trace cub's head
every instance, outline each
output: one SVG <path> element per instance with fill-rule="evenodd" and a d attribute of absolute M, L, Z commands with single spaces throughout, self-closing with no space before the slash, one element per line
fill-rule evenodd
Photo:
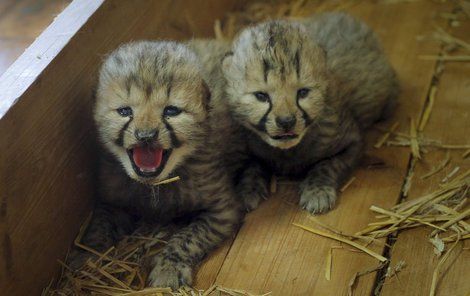
<path fill-rule="evenodd" d="M 116 156 L 130 177 L 144 183 L 153 183 L 166 179 L 170 173 L 202 144 L 207 131 L 207 105 L 209 97 L 208 88 L 201 77 L 198 63 L 194 54 L 182 45 L 171 42 L 140 42 L 123 45 L 108 56 L 101 68 L 94 115 L 101 141 L 110 152 Z"/>
<path fill-rule="evenodd" d="M 223 62 L 223 71 L 228 83 L 229 104 L 233 115 L 241 124 L 257 133 L 266 143 L 281 149 L 288 149 L 298 144 L 311 124 L 322 113 L 327 86 L 326 59 L 324 51 L 310 40 L 303 26 L 299 23 L 282 21 L 271 21 L 244 30 L 235 41 L 233 47 L 233 54 L 226 57 Z"/>

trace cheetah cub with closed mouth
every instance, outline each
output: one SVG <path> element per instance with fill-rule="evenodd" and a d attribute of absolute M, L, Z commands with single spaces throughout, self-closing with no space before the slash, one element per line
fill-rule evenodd
<path fill-rule="evenodd" d="M 237 191 L 245 200 L 246 207 L 253 210 L 268 193 L 268 184 L 271 173 L 301 178 L 300 191 L 300 206 L 313 214 L 326 212 L 336 204 L 338 188 L 347 178 L 358 162 L 364 149 L 362 131 L 392 111 L 399 91 L 395 73 L 384 55 L 372 30 L 363 23 L 346 14 L 338 13 L 328 13 L 314 16 L 302 22 L 276 20 L 267 22 L 248 28 L 241 32 L 232 45 L 232 50 L 222 62 L 222 69 L 227 85 L 228 104 L 233 119 L 238 125 L 238 145 L 245 155 L 245 161 L 239 161 L 243 166 L 237 178 Z"/>
<path fill-rule="evenodd" d="M 125 234 L 130 234 L 135 228 L 138 221 L 142 219 L 157 226 L 165 224 L 178 217 L 192 215 L 190 223 L 173 235 L 163 249 L 150 262 L 152 270 L 148 279 L 148 285 L 174 288 L 191 284 L 193 270 L 208 252 L 230 235 L 241 219 L 240 211 L 225 171 L 219 162 L 218 147 L 211 139 L 210 121 L 208 112 L 210 93 L 200 73 L 200 67 L 194 53 L 184 46 L 173 42 L 138 42 L 121 46 L 107 57 L 100 71 L 94 115 L 100 139 L 106 151 L 101 159 L 99 198 L 91 223 L 82 241 L 86 245 L 103 253 Z M 180 176 L 179 181 L 163 185 L 153 185 L 173 176 Z M 76 250 L 73 262 L 76 266 L 83 262 L 84 254 Z"/>

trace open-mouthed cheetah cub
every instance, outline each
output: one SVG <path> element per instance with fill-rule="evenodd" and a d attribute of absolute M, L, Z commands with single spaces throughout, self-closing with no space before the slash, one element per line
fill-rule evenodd
<path fill-rule="evenodd" d="M 101 161 L 99 200 L 90 225 L 82 242 L 99 251 L 104 252 L 123 235 L 132 232 L 140 219 L 160 226 L 178 217 L 192 215 L 191 222 L 172 236 L 164 248 L 151 261 L 152 270 L 149 277 L 149 285 L 175 288 L 191 284 L 193 270 L 208 252 L 229 236 L 240 222 L 241 214 L 225 170 L 221 164 L 217 145 L 212 140 L 208 113 L 210 92 L 200 73 L 200 66 L 195 54 L 183 45 L 172 42 L 140 42 L 123 45 L 108 56 L 101 69 L 94 113 L 100 139 L 106 151 Z M 158 182 L 179 175 L 179 181 L 163 185 L 154 185 Z"/>
<path fill-rule="evenodd" d="M 392 111 L 398 94 L 398 84 L 394 71 L 384 55 L 372 30 L 361 22 L 343 13 L 330 13 L 314 16 L 302 22 L 286 21 L 270 21 L 245 29 L 235 40 L 232 47 L 233 54 L 229 54 L 222 62 L 222 71 L 226 78 L 229 109 L 234 120 L 240 128 L 237 145 L 246 150 L 245 161 L 238 161 L 243 166 L 238 177 L 238 191 L 246 200 L 246 206 L 250 209 L 257 206 L 262 197 L 266 197 L 270 173 L 303 178 L 300 185 L 300 206 L 312 213 L 323 213 L 332 208 L 336 202 L 338 188 L 357 164 L 363 150 L 362 131 L 376 121 L 384 117 Z"/>

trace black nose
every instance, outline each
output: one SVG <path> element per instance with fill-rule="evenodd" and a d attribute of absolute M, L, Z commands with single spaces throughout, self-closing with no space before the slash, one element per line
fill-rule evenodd
<path fill-rule="evenodd" d="M 150 141 L 156 138 L 157 134 L 157 130 L 155 129 L 147 129 L 143 130 L 139 129 L 136 129 L 134 133 L 135 136 L 137 140 L 142 141 Z"/>
<path fill-rule="evenodd" d="M 287 131 L 291 129 L 295 126 L 296 122 L 296 120 L 295 116 L 289 116 L 283 117 L 279 116 L 281 117 L 276 117 L 276 119 L 275 120 L 278 127 L 282 128 Z"/>

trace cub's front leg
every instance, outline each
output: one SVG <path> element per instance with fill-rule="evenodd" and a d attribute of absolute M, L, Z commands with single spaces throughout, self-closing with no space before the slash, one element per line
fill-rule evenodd
<path fill-rule="evenodd" d="M 103 203 L 99 203 L 95 208 L 92 218 L 80 243 L 83 245 L 101 253 L 106 251 L 125 235 L 131 233 L 135 227 L 135 222 L 134 218 L 122 209 Z M 75 245 L 69 256 L 69 264 L 72 269 L 78 269 L 85 263 L 87 259 L 93 257 L 93 255 Z"/>
<path fill-rule="evenodd" d="M 268 195 L 269 181 L 269 175 L 263 167 L 255 160 L 253 160 L 247 164 L 247 166 L 242 169 L 240 175 L 239 173 L 238 181 L 235 187 L 236 192 L 238 196 L 243 202 L 247 211 L 251 211 L 257 208 L 260 203 L 263 199 L 267 199 Z"/>
<path fill-rule="evenodd" d="M 207 253 L 217 246 L 234 231 L 240 220 L 240 213 L 239 206 L 231 201 L 221 201 L 209 209 L 202 213 L 186 227 L 175 234 L 161 252 L 153 258 L 151 263 L 153 267 L 148 279 L 149 285 L 155 287 L 169 287 L 176 289 L 181 286 L 187 285 L 191 285 L 194 268 L 200 263 Z"/>
<path fill-rule="evenodd" d="M 363 144 L 359 132 L 348 135 L 349 143 L 343 151 L 329 158 L 323 160 L 314 165 L 300 185 L 300 206 L 304 209 L 313 214 L 319 214 L 324 213 L 332 209 L 336 203 L 339 187 L 350 174 L 352 170 L 358 163 L 362 154 Z"/>

